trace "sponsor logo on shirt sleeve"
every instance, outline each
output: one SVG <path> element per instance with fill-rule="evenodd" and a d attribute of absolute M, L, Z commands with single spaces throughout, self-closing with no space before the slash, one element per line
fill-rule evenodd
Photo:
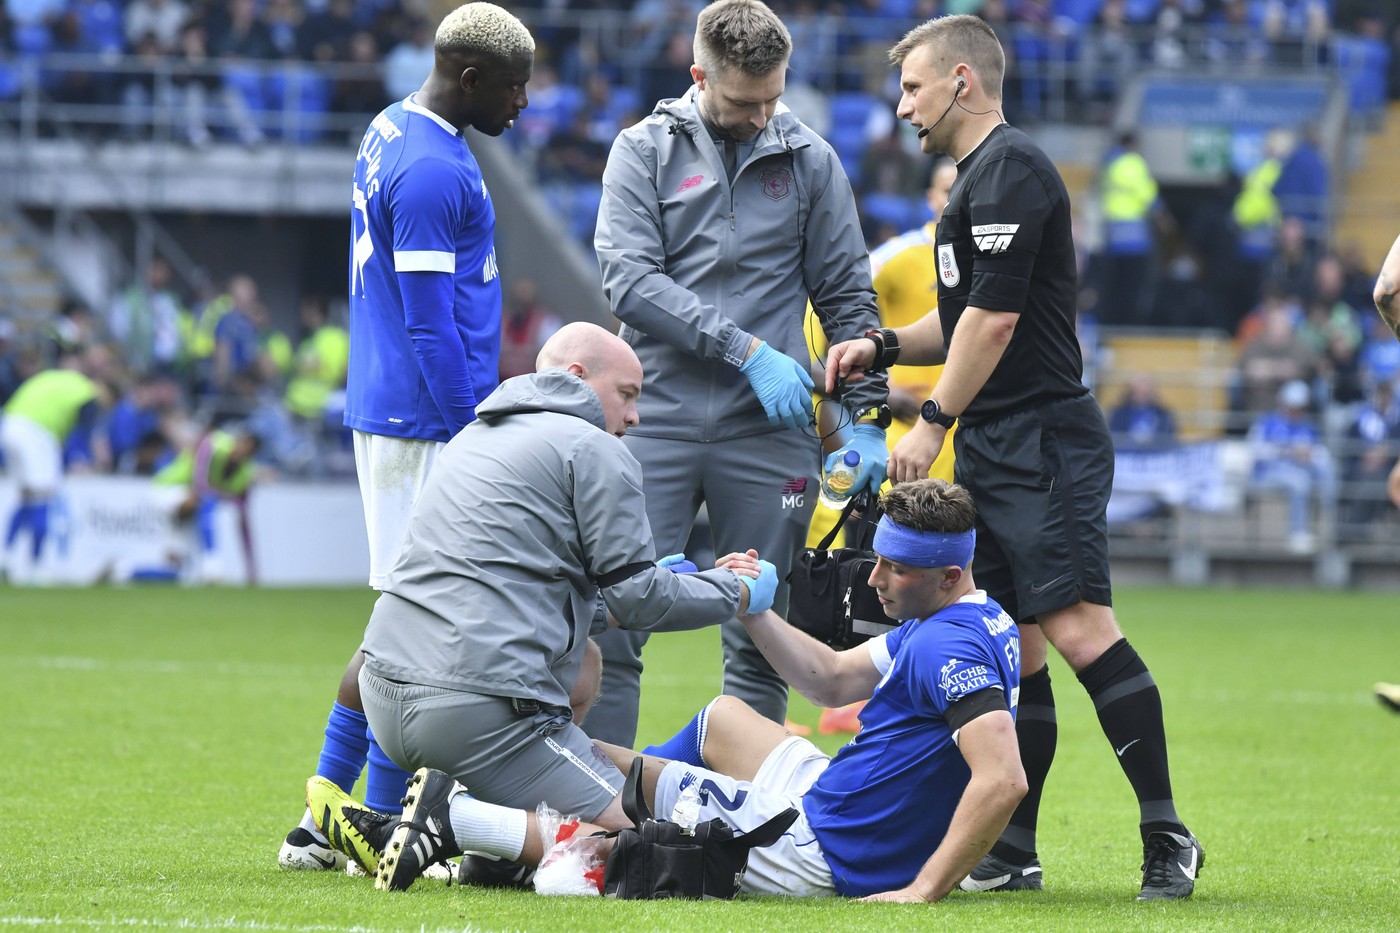
<path fill-rule="evenodd" d="M 952 658 L 940 669 L 939 684 L 947 702 L 954 702 L 969 694 L 993 685 L 991 674 L 985 665 Z"/>
<path fill-rule="evenodd" d="M 979 252 L 989 255 L 993 255 L 1008 249 L 1020 224 L 985 224 L 972 226 L 972 233 L 974 241 Z"/>

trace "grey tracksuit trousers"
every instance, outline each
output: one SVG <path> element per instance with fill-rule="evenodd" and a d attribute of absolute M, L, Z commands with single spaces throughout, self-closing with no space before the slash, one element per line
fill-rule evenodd
<path fill-rule="evenodd" d="M 787 430 L 710 443 L 628 435 L 624 441 L 642 466 L 648 516 L 659 557 L 683 551 L 702 503 L 707 507 L 716 557 L 751 548 L 776 565 L 780 580 L 787 576 L 793 557 L 803 545 L 816 498 L 820 472 L 819 440 L 804 431 Z M 630 748 L 636 745 L 643 649 L 648 633 L 612 629 L 598 639 L 604 655 L 603 692 L 582 726 L 595 739 Z M 786 714 L 788 687 L 758 651 L 738 619 L 732 619 L 721 627 L 724 662 L 722 692 L 741 698 L 766 717 L 782 723 Z M 773 609 L 785 616 L 788 600 L 787 583 L 780 584 Z M 665 735 L 643 735 L 642 744 L 663 740 Z"/>

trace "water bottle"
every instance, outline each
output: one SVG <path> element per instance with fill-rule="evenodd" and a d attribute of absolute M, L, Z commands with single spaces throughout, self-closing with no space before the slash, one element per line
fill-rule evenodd
<path fill-rule="evenodd" d="M 848 502 L 856 479 L 860 462 L 860 454 L 854 450 L 848 450 L 841 461 L 829 472 L 824 474 L 819 493 L 819 500 L 826 508 L 837 511 L 843 510 Z"/>
<path fill-rule="evenodd" d="M 693 835 L 699 820 L 701 801 L 696 783 L 692 782 L 684 787 L 681 791 L 672 812 L 671 821 L 677 824 L 683 834 Z"/>

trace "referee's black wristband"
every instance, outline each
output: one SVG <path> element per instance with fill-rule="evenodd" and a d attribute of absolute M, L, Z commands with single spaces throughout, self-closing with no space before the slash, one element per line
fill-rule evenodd
<path fill-rule="evenodd" d="M 876 357 L 868 371 L 873 372 L 883 371 L 896 364 L 900 353 L 900 345 L 895 331 L 891 328 L 879 328 L 867 331 L 863 336 L 872 340 L 876 347 Z"/>

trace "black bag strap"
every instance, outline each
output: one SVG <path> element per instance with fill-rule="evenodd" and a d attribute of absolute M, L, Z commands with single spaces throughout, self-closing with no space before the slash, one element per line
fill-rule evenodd
<path fill-rule="evenodd" d="M 800 816 L 799 811 L 794 808 L 788 808 L 754 829 L 727 840 L 723 840 L 724 845 L 746 851 L 753 848 L 769 846 L 780 838 Z"/>
<path fill-rule="evenodd" d="M 869 551 L 873 549 L 873 542 L 876 530 L 883 513 L 877 497 L 874 501 L 862 507 L 856 518 L 856 526 L 851 534 L 849 546 L 861 550 Z M 863 493 L 862 498 L 871 499 L 868 493 Z"/>
<path fill-rule="evenodd" d="M 852 513 L 859 503 L 865 499 L 865 493 L 855 496 L 851 496 L 836 522 L 816 546 L 816 550 L 828 550 L 841 529 L 846 523 Z"/>
<path fill-rule="evenodd" d="M 645 801 L 642 786 L 643 756 L 638 755 L 630 766 L 622 792 L 622 806 L 624 813 L 636 826 L 640 826 L 645 820 L 652 818 L 652 814 Z"/>
<path fill-rule="evenodd" d="M 878 522 L 879 511 L 878 503 L 872 508 L 870 504 L 870 495 L 867 491 L 851 496 L 834 525 L 816 546 L 816 550 L 828 550 L 841 529 L 845 526 L 854 511 L 860 509 L 853 539 L 848 546 L 868 550 L 873 540 L 875 527 Z"/>
<path fill-rule="evenodd" d="M 800 814 L 795 808 L 788 808 L 747 833 L 721 842 L 742 852 L 757 847 L 765 847 L 777 841 L 797 819 Z M 629 769 L 622 792 L 622 807 L 626 816 L 638 827 L 646 820 L 654 819 L 642 792 L 642 777 L 644 758 L 639 755 L 634 760 Z M 605 835 L 613 836 L 616 832 Z"/>

